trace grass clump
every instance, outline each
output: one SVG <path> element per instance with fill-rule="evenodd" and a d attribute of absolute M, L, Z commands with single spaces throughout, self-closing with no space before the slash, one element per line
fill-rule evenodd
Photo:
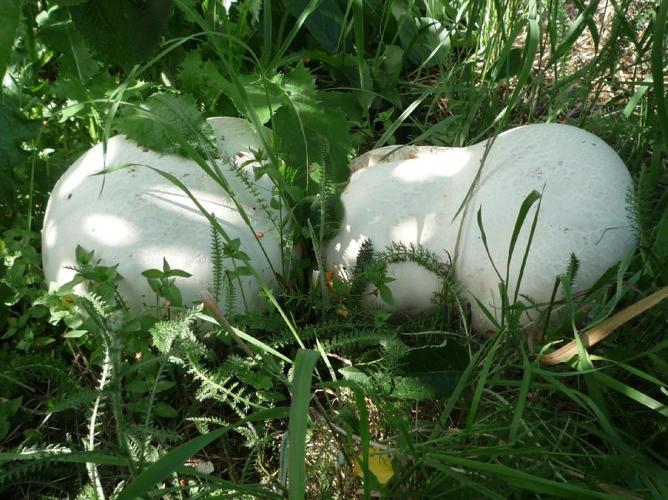
<path fill-rule="evenodd" d="M 620 0 L 583 2 L 383 2 L 207 1 L 122 1 L 112 10 L 92 2 L 13 2 L 0 16 L 8 30 L 0 38 L 0 120 L 4 133 L 0 146 L 0 296 L 0 495 L 22 498 L 256 497 L 261 498 L 479 497 L 668 498 L 668 375 L 665 302 L 638 311 L 637 302 L 668 285 L 666 187 L 668 128 L 665 94 L 666 2 Z M 506 298 L 504 320 L 491 339 L 472 334 L 447 263 L 419 247 L 363 245 L 350 285 L 336 281 L 321 259 L 324 241 L 339 228 L 349 158 L 377 146 L 412 143 L 457 146 L 474 144 L 509 126 L 545 121 L 573 123 L 602 137 L 621 155 L 637 182 L 631 208 L 640 240 L 639 249 L 581 297 L 567 293 L 578 266 L 574 260 L 561 278 L 567 313 L 528 337 L 516 321 L 518 296 Z M 225 231 L 212 222 L 213 294 L 229 298 L 223 312 L 209 299 L 194 309 L 168 306 L 161 295 L 174 284 L 166 280 L 156 287 L 159 314 L 132 314 L 115 289 L 120 277 L 81 249 L 77 281 L 56 291 L 41 281 L 38 234 L 49 191 L 60 173 L 88 146 L 121 131 L 158 150 L 185 153 L 204 168 L 216 159 L 203 116 L 243 116 L 257 128 L 270 123 L 274 138 L 266 138 L 260 174 L 270 177 L 274 188 L 260 204 L 280 211 L 276 223 L 285 248 L 282 269 L 275 269 L 282 293 L 266 296 L 271 313 L 234 316 L 233 277 L 225 266 Z M 414 261 L 443 280 L 433 312 L 408 318 L 362 307 L 366 294 L 377 293 L 389 303 L 387 264 Z M 540 362 L 553 341 L 573 339 L 575 356 L 555 367 Z M 580 332 L 607 326 L 618 320 L 598 347 L 586 350 Z M 93 29 L 100 15 L 116 30 Z M 226 183 L 212 170 L 213 182 Z M 86 282 L 86 293 L 72 288 Z"/>

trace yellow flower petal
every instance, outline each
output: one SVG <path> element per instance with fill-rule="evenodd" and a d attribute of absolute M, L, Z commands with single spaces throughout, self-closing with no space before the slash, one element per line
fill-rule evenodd
<path fill-rule="evenodd" d="M 369 471 L 373 474 L 380 485 L 385 485 L 393 477 L 394 473 L 390 455 L 386 452 L 370 449 L 369 456 Z M 354 473 L 359 477 L 363 478 L 364 474 L 360 464 L 362 460 L 361 454 L 354 465 Z"/>

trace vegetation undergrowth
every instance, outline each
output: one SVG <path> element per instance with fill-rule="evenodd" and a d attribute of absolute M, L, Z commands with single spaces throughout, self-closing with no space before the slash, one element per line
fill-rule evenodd
<path fill-rule="evenodd" d="M 668 498 L 668 341 L 664 338 L 668 304 L 639 309 L 638 302 L 668 285 L 668 116 L 665 83 L 668 2 L 660 0 L 527 1 L 191 0 L 0 0 L 0 175 L 0 495 L 13 498 L 278 497 L 303 498 L 451 498 Z M 555 297 L 538 331 L 526 332 L 519 320 L 531 301 L 511 294 L 501 275 L 503 310 L 492 337 L 473 333 L 449 260 L 415 244 L 376 248 L 367 240 L 347 283 L 336 279 L 323 260 L 325 244 L 338 230 L 344 213 L 339 196 L 349 180 L 349 159 L 370 149 L 393 144 L 472 145 L 514 125 L 562 121 L 592 131 L 613 147 L 631 170 L 636 186 L 627 203 L 639 240 L 638 249 L 603 276 L 587 294 L 570 292 L 581 266 L 575 256 L 555 284 Z M 269 215 L 282 244 L 281 266 L 272 270 L 280 286 L 261 291 L 268 311 L 237 313 L 246 298 L 236 285 L 249 276 L 260 279 L 258 266 L 210 212 L 212 273 L 210 291 L 199 304 L 186 304 L 178 287 L 190 274 L 168 262 L 142 273 L 155 295 L 155 307 L 139 312 L 117 289 L 123 277 L 97 250 L 77 247 L 75 279 L 61 287 L 44 282 L 40 231 L 49 194 L 58 178 L 85 150 L 119 133 L 156 152 L 186 156 L 232 197 L 248 225 L 250 220 L 232 187 L 239 186 Z M 442 284 L 431 312 L 407 317 L 364 306 L 372 294 L 392 304 L 390 266 L 409 261 L 436 275 Z M 259 133 L 264 146 L 242 167 L 220 154 L 206 117 L 243 116 Z M 540 360 L 560 340 L 573 341 L 576 355 L 553 367 Z M 515 233 L 534 222 L 541 194 L 530 194 L 515 222 Z M 578 335 L 611 324 L 602 343 L 588 350 Z M 197 196 L 171 174 L 157 169 L 154 173 L 173 183 L 197 204 Z M 272 186 L 269 193 L 257 190 L 248 167 Z M 105 176 L 128 166 L 108 164 Z M 558 304 L 567 314 L 549 316 Z"/>

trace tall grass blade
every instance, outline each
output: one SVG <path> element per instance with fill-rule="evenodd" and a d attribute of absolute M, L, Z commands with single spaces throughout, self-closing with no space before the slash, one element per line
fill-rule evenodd
<path fill-rule="evenodd" d="M 537 202 L 539 203 L 534 216 L 527 244 L 520 267 L 517 280 L 513 303 L 517 302 L 519 294 L 521 282 L 528 257 L 539 214 L 541 194 L 534 190 L 526 197 L 521 206 L 518 214 L 511 238 L 509 249 L 508 258 L 506 266 L 506 284 L 509 284 L 510 274 L 510 266 L 518 237 L 530 210 L 533 205 Z"/>
<path fill-rule="evenodd" d="M 386 144 L 389 139 L 396 131 L 407 119 L 422 103 L 425 99 L 431 95 L 434 90 L 442 83 L 440 81 L 427 89 L 405 109 L 395 121 L 388 127 L 386 129 L 380 139 L 374 144 L 373 149 L 379 148 Z"/>
<path fill-rule="evenodd" d="M 447 421 L 450 417 L 461 397 L 464 391 L 467 387 L 474 371 L 477 367 L 480 358 L 485 351 L 483 348 L 474 353 L 470 360 L 468 365 L 461 375 L 454 389 L 438 419 L 438 425 L 432 436 L 432 437 L 436 436 L 439 428 L 441 429 L 445 426 Z"/>
<path fill-rule="evenodd" d="M 277 67 L 280 63 L 282 58 L 287 51 L 297 34 L 300 30 L 311 14 L 313 14 L 323 1 L 324 0 L 310 0 L 304 7 L 291 29 L 274 56 L 270 67 Z M 291 0 L 287 4 L 296 3 Z"/>
<path fill-rule="evenodd" d="M 292 398 L 289 415 L 288 432 L 288 462 L 289 496 L 290 500 L 304 499 L 306 488 L 305 458 L 306 448 L 306 436 L 308 425 L 308 412 L 311 394 L 311 385 L 314 367 L 319 357 L 318 351 L 300 349 L 295 357 L 292 391 Z"/>
<path fill-rule="evenodd" d="M 509 442 L 514 443 L 516 442 L 520 424 L 527 404 L 527 400 L 533 377 L 533 373 L 531 363 L 526 353 L 523 353 L 523 369 L 524 371 L 517 399 L 515 410 L 511 424 L 509 434 Z"/>
<path fill-rule="evenodd" d="M 427 455 L 426 462 L 434 467 L 441 468 L 446 464 L 467 469 L 481 473 L 489 477 L 495 477 L 514 486 L 534 493 L 565 498 L 594 499 L 610 499 L 610 495 L 606 493 L 593 491 L 587 488 L 555 481 L 524 472 L 501 464 L 489 463 L 453 456 L 433 453 Z"/>
<path fill-rule="evenodd" d="M 362 454 L 362 463 L 360 464 L 363 471 L 364 479 L 364 496 L 365 500 L 369 499 L 371 495 L 371 480 L 370 475 L 372 474 L 369 468 L 369 446 L 370 442 L 369 415 L 363 391 L 356 384 L 352 383 L 348 385 L 353 391 L 358 414 L 359 423 L 360 443 Z"/>
<path fill-rule="evenodd" d="M 668 147 L 668 112 L 666 108 L 666 96 L 664 84 L 664 78 L 666 50 L 664 44 L 668 11 L 668 2 L 664 0 L 658 2 L 657 10 L 653 17 L 654 25 L 654 29 L 653 44 L 651 56 L 651 67 L 653 82 L 654 97 L 656 109 L 656 116 L 663 139 L 664 149 Z"/>
<path fill-rule="evenodd" d="M 525 49 L 523 53 L 523 62 L 517 78 L 516 85 L 508 104 L 504 107 L 494 120 L 478 137 L 485 133 L 493 127 L 498 125 L 503 126 L 509 118 L 509 114 L 518 102 L 531 73 L 540 42 L 540 28 L 536 8 L 535 1 L 530 2 L 529 17 L 527 21 L 528 31 L 525 44 Z"/>
<path fill-rule="evenodd" d="M 502 342 L 504 335 L 498 332 L 491 347 L 485 356 L 484 362 L 476 386 L 472 399 L 466 422 L 466 427 L 467 431 L 471 431 L 476 420 L 477 414 L 482 401 L 482 393 L 487 383 L 490 371 L 498 350 Z"/>
<path fill-rule="evenodd" d="M 482 205 L 477 212 L 477 224 L 480 231 L 482 242 L 485 249 L 490 262 L 492 266 L 500 281 L 504 280 L 503 276 L 500 273 L 491 255 L 488 244 L 486 234 L 484 228 L 482 217 Z"/>
<path fill-rule="evenodd" d="M 582 33 L 586 27 L 589 27 L 596 46 L 598 46 L 599 34 L 593 19 L 594 14 L 598 8 L 599 0 L 592 0 L 583 11 L 576 19 L 566 34 L 563 41 L 557 47 L 552 57 L 550 64 L 555 64 L 565 55 L 569 52 L 577 39 Z"/>
<path fill-rule="evenodd" d="M 649 408 L 657 412 L 663 416 L 668 418 L 668 406 L 666 403 L 662 403 L 644 393 L 601 372 L 595 372 L 594 375 L 600 382 L 608 387 Z"/>

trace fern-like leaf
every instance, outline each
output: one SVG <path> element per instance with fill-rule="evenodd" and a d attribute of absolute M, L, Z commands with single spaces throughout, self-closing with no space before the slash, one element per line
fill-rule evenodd
<path fill-rule="evenodd" d="M 369 239 L 365 239 L 361 245 L 356 259 L 356 263 L 350 280 L 350 295 L 354 302 L 358 304 L 362 295 L 368 286 L 369 282 L 368 278 L 364 272 L 365 267 L 373 262 L 374 256 L 374 251 L 372 243 Z"/>
<path fill-rule="evenodd" d="M 211 257 L 213 272 L 212 293 L 217 303 L 220 299 L 220 294 L 222 290 L 224 269 L 223 262 L 223 244 L 220 235 L 214 226 L 212 224 L 210 228 L 211 234 Z"/>
<path fill-rule="evenodd" d="M 415 263 L 434 274 L 443 280 L 449 280 L 450 266 L 442 262 L 436 254 L 425 247 L 421 245 L 416 245 L 412 243 L 407 246 L 401 242 L 394 242 L 386 248 L 378 257 L 385 263 L 390 264 L 405 262 L 411 262 Z"/>
<path fill-rule="evenodd" d="M 580 268 L 580 262 L 574 253 L 571 253 L 569 263 L 567 267 L 565 274 L 564 272 L 565 279 L 567 279 L 571 287 L 574 286 L 577 275 Z"/>

